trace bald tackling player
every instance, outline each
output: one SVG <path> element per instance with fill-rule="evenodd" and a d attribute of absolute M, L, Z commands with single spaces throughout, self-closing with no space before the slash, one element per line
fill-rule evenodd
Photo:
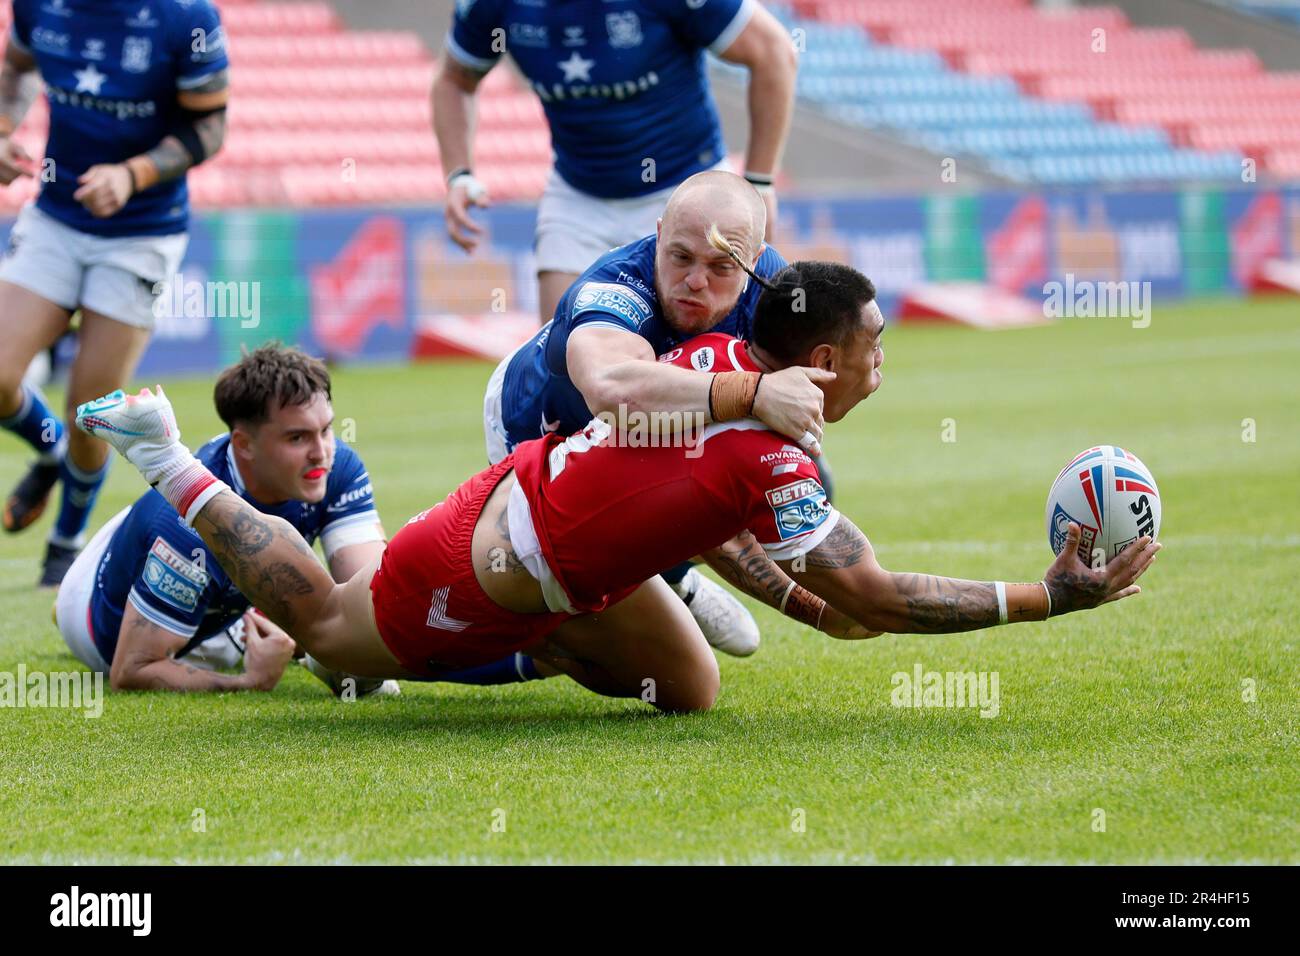
<path fill-rule="evenodd" d="M 672 188 L 695 173 L 722 165 L 727 157 L 718 116 L 707 82 L 706 50 L 748 69 L 749 135 L 745 162 L 747 178 L 764 193 L 770 221 L 776 217 L 776 198 L 772 187 L 793 110 L 797 59 L 789 34 L 756 0 L 611 0 L 559 3 L 530 0 L 459 0 L 432 95 L 435 130 L 448 187 L 446 219 L 453 240 L 473 251 L 483 230 L 469 216 L 469 207 L 488 204 L 487 191 L 472 170 L 476 91 L 482 79 L 507 52 L 540 98 L 550 128 L 555 164 L 538 208 L 536 240 L 540 318 L 547 322 L 568 286 L 604 252 L 651 233 Z"/>
<path fill-rule="evenodd" d="M 711 170 L 691 177 L 674 191 L 655 233 L 608 253 L 596 261 L 564 295 L 552 320 L 499 365 L 488 384 L 485 400 L 485 429 L 489 462 L 498 462 L 518 443 L 552 432 L 568 436 L 598 414 L 677 412 L 718 422 L 726 417 L 713 401 L 711 379 L 655 362 L 655 357 L 710 329 L 746 338 L 762 286 L 744 271 L 763 278 L 776 274 L 786 263 L 763 239 L 766 210 L 755 189 L 735 174 Z M 742 413 L 759 419 L 817 455 L 823 428 L 822 393 L 816 385 L 833 374 L 824 370 L 793 367 L 766 375 Z M 665 569 L 665 578 L 688 605 L 712 646 L 740 657 L 753 653 L 759 645 L 758 627 L 747 610 L 723 588 L 685 565 Z M 712 228 L 741 256 L 738 260 L 707 242 Z"/>

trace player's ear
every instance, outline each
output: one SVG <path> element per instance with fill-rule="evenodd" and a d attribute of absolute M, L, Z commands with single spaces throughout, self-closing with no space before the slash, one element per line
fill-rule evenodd
<path fill-rule="evenodd" d="M 251 456 L 252 434 L 241 425 L 236 425 L 231 432 L 231 445 L 237 456 L 247 458 Z"/>
<path fill-rule="evenodd" d="M 837 357 L 835 346 L 824 343 L 814 347 L 810 353 L 809 366 L 819 368 L 830 371 L 834 371 Z"/>
<path fill-rule="evenodd" d="M 662 225 L 663 221 L 662 216 L 656 220 L 656 237 L 657 241 L 661 239 L 662 231 Z"/>

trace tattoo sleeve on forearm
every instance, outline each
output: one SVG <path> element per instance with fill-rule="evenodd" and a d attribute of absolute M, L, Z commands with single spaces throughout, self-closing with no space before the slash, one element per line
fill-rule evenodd
<path fill-rule="evenodd" d="M 914 573 L 892 573 L 890 576 L 898 593 L 905 601 L 907 608 L 905 615 L 914 633 L 948 633 L 984 628 L 998 623 L 998 610 L 995 586 L 991 583 L 954 579 Z"/>
<path fill-rule="evenodd" d="M 775 608 L 779 607 L 791 580 L 780 567 L 773 562 L 751 532 L 743 531 L 735 538 L 705 555 L 710 566 L 731 585 Z"/>
<path fill-rule="evenodd" d="M 282 519 L 260 513 L 232 493 L 225 492 L 213 498 L 204 508 L 193 526 L 212 550 L 222 568 L 251 603 L 292 635 L 297 623 L 313 620 L 334 584 L 312 550 L 293 527 Z"/>
<path fill-rule="evenodd" d="M 833 569 L 851 567 L 859 563 L 867 552 L 869 546 L 866 538 L 859 528 L 846 518 L 841 516 L 835 527 L 820 544 L 809 553 L 806 560 L 809 567 L 828 568 Z"/>

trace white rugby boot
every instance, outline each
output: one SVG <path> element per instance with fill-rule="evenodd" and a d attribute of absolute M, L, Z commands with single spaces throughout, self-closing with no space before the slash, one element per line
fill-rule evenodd
<path fill-rule="evenodd" d="M 328 669 L 309 654 L 305 654 L 300 663 L 308 671 L 324 683 L 336 697 L 343 699 L 350 696 L 355 699 L 368 696 L 398 696 L 402 693 L 397 680 L 360 677 Z M 348 681 L 353 682 L 349 689 Z"/>
<path fill-rule="evenodd" d="M 162 477 L 161 471 L 177 457 L 180 446 L 180 431 L 171 405 L 160 386 L 156 396 L 147 387 L 133 395 L 128 395 L 121 389 L 78 406 L 76 423 L 84 431 L 106 442 L 135 466 L 150 484 L 154 484 Z"/>
<path fill-rule="evenodd" d="M 214 477 L 207 467 L 197 460 L 180 440 L 180 432 L 172 406 L 160 386 L 156 395 L 147 388 L 132 396 L 120 390 L 78 406 L 76 424 L 84 431 L 106 442 L 137 468 L 148 483 L 156 488 L 179 513 L 187 525 L 191 526 L 204 505 L 229 486 Z"/>
<path fill-rule="evenodd" d="M 687 605 L 709 644 L 716 649 L 733 656 L 744 657 L 751 655 L 757 650 L 760 642 L 760 633 L 754 617 L 729 591 L 692 568 L 679 583 L 671 586 Z"/>

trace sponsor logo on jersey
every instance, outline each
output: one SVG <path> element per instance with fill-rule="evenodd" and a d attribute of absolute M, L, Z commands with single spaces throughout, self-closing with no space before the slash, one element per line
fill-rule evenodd
<path fill-rule="evenodd" d="M 564 82 L 569 83 L 589 83 L 591 79 L 591 71 L 595 64 L 595 60 L 582 57 L 578 50 L 573 50 L 567 60 L 560 61 L 556 64 L 564 72 Z"/>
<path fill-rule="evenodd" d="M 159 25 L 159 21 L 153 17 L 150 7 L 146 5 L 140 8 L 135 14 L 127 18 L 125 22 L 126 26 L 132 28 L 151 28 Z"/>
<path fill-rule="evenodd" d="M 327 506 L 326 511 L 330 513 L 341 512 L 353 504 L 370 496 L 373 492 L 372 483 L 367 482 L 364 486 L 345 492 L 333 503 Z"/>
<path fill-rule="evenodd" d="M 160 536 L 155 541 L 147 556 L 142 578 L 149 591 L 161 601 L 184 612 L 193 612 L 197 607 L 200 594 L 208 581 L 208 575 L 198 564 L 180 555 Z"/>
<path fill-rule="evenodd" d="M 584 33 L 584 27 L 580 26 L 568 26 L 564 28 L 564 38 L 561 43 L 566 47 L 572 47 L 583 46 L 587 43 Z"/>
<path fill-rule="evenodd" d="M 690 363 L 694 369 L 705 372 L 710 371 L 713 367 L 716 357 L 716 353 L 712 347 L 706 346 L 699 349 L 692 354 L 690 359 Z"/>
<path fill-rule="evenodd" d="M 610 44 L 614 49 L 624 49 L 631 48 L 641 45 L 643 38 L 639 16 L 633 11 L 606 13 L 606 23 Z"/>
<path fill-rule="evenodd" d="M 56 53 L 62 53 L 68 51 L 70 44 L 70 34 L 58 32 L 54 30 L 42 27 L 35 27 L 32 32 L 32 47 L 37 50 Z"/>
<path fill-rule="evenodd" d="M 762 455 L 759 460 L 760 464 L 772 465 L 772 476 L 777 476 L 794 472 L 803 464 L 812 464 L 812 459 L 800 449 L 791 445 L 785 445 L 778 451 Z"/>
<path fill-rule="evenodd" d="M 786 540 L 808 533 L 821 525 L 830 514 L 831 508 L 821 484 L 813 479 L 801 479 L 794 482 L 766 492 L 766 498 L 774 513 L 775 522 L 780 538 Z"/>
<path fill-rule="evenodd" d="M 151 59 L 151 39 L 147 37 L 125 36 L 123 43 L 121 61 L 122 68 L 127 72 L 138 73 L 144 73 L 149 70 Z"/>
<path fill-rule="evenodd" d="M 85 59 L 95 61 L 104 61 L 106 54 L 106 44 L 104 40 L 99 38 L 87 38 L 84 46 L 81 52 L 81 56 Z"/>
<path fill-rule="evenodd" d="M 616 279 L 616 282 L 632 286 L 642 293 L 646 297 L 653 300 L 656 296 L 654 289 L 648 286 L 639 276 L 620 270 Z"/>
<path fill-rule="evenodd" d="M 684 350 L 681 348 L 676 348 L 669 352 L 662 355 L 657 360 L 662 363 L 670 363 L 674 361 L 682 355 Z"/>
<path fill-rule="evenodd" d="M 548 28 L 545 24 L 516 23 L 509 24 L 509 38 L 508 43 L 520 47 L 545 48 L 549 46 Z"/>
<path fill-rule="evenodd" d="M 562 83 L 545 84 L 534 82 L 532 87 L 542 101 L 548 103 L 570 99 L 597 98 L 623 100 L 647 91 L 658 85 L 659 79 L 657 73 L 651 71 L 634 80 L 611 83 L 566 85 Z"/>
<path fill-rule="evenodd" d="M 68 17 L 72 16 L 72 11 L 67 7 L 66 0 L 50 0 L 50 2 L 42 5 L 41 10 L 58 16 Z"/>
<path fill-rule="evenodd" d="M 626 286 L 613 283 L 587 282 L 581 288 L 573 304 L 573 313 L 591 309 L 605 310 L 626 318 L 638 327 L 652 316 L 652 309 L 639 294 Z"/>

